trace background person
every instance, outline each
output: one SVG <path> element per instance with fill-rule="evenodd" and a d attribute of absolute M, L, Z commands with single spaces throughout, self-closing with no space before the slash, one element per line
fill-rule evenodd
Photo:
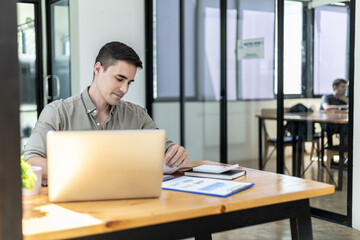
<path fill-rule="evenodd" d="M 348 83 L 349 82 L 344 79 L 339 78 L 334 80 L 332 85 L 333 87 L 333 94 L 328 95 L 324 95 L 321 100 L 320 109 L 321 110 L 347 110 L 348 108 L 349 100 L 347 96 L 346 97 L 346 92 Z M 322 124 L 322 127 L 326 132 L 328 140 L 328 144 L 329 146 L 333 146 L 332 135 L 340 133 L 340 130 L 342 126 L 343 128 L 343 134 L 347 135 L 348 131 L 348 129 L 347 125 L 343 126 L 340 124 L 326 123 L 328 124 Z M 347 141 L 345 141 L 345 145 L 347 146 Z M 345 140 L 347 140 L 346 137 Z"/>
<path fill-rule="evenodd" d="M 322 96 L 320 107 L 320 110 L 331 110 L 348 109 L 349 100 L 347 96 L 345 95 L 346 93 L 348 83 L 349 82 L 344 79 L 339 78 L 334 80 L 332 85 L 333 89 L 333 94 L 326 95 Z"/>

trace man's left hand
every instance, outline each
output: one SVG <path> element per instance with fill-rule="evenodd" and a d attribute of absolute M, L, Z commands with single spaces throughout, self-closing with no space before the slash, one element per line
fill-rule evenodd
<path fill-rule="evenodd" d="M 189 159 L 189 155 L 187 150 L 183 147 L 179 145 L 175 144 L 168 148 L 165 154 L 164 162 L 167 166 L 172 167 L 181 167 L 185 166 Z"/>

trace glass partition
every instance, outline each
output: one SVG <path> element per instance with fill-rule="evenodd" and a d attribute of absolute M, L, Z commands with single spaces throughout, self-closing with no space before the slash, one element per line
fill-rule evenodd
<path fill-rule="evenodd" d="M 262 164 L 261 169 L 276 172 L 276 113 L 277 109 L 274 91 L 274 67 L 275 23 L 275 1 L 257 0 L 227 0 L 227 50 L 228 112 L 228 162 L 254 168 L 259 168 L 259 157 L 261 154 Z M 236 87 L 236 93 L 232 94 L 234 84 Z"/>
<path fill-rule="evenodd" d="M 37 120 L 36 82 L 37 73 L 36 62 L 37 58 L 36 53 L 37 53 L 35 21 L 35 5 L 32 3 L 17 3 L 17 14 L 18 49 L 19 65 L 20 69 L 21 91 L 20 119 L 21 135 L 21 147 L 23 147 L 31 133 L 32 130 Z"/>
<path fill-rule="evenodd" d="M 333 81 L 340 78 L 349 81 L 349 14 L 349 7 L 343 3 L 336 5 L 319 6 L 314 9 L 314 94 L 320 94 L 324 96 L 330 96 L 334 99 L 343 98 L 347 98 L 347 92 L 340 93 L 337 87 L 333 85 Z M 345 110 L 331 109 L 325 109 L 322 105 L 319 111 L 324 111 L 329 117 L 329 122 L 322 124 L 318 124 L 325 134 L 324 140 L 322 145 L 324 149 L 324 155 L 322 159 L 320 157 L 320 169 L 315 165 L 312 169 L 311 174 L 309 173 L 304 177 L 313 179 L 319 173 L 318 180 L 332 184 L 336 186 L 335 194 L 311 199 L 311 206 L 343 215 L 347 215 L 347 194 L 348 188 L 347 184 L 348 180 L 347 161 L 348 123 L 345 124 L 333 123 L 331 112 L 336 111 L 336 114 L 344 118 L 348 119 L 348 113 L 347 108 L 342 108 Z M 332 104 L 340 104 L 340 102 L 336 102 Z M 340 95 L 345 93 L 345 97 Z M 320 103 L 318 99 L 317 105 Z"/>
<path fill-rule="evenodd" d="M 69 12 L 69 4 L 68 0 L 58 0 L 50 3 L 50 12 L 51 24 L 50 33 L 51 39 L 49 51 L 51 52 L 51 63 L 49 71 L 51 74 L 50 78 L 47 83 L 51 89 L 49 93 L 49 100 L 52 101 L 60 99 L 64 99 L 70 96 L 71 92 L 70 85 L 70 35 Z"/>
<path fill-rule="evenodd" d="M 153 95 L 154 102 L 153 105 L 153 118 L 159 128 L 165 129 L 167 133 L 167 137 L 176 143 L 180 144 L 180 115 L 179 92 L 180 81 L 179 76 L 180 67 L 179 66 L 179 9 L 179 0 L 173 0 L 169 1 L 165 0 L 154 0 L 153 3 Z"/>
<path fill-rule="evenodd" d="M 298 1 L 285 2 L 284 29 L 284 93 L 301 95 L 307 98 L 289 98 L 284 100 L 284 106 L 289 109 L 292 114 L 299 114 L 300 122 L 294 124 L 298 127 L 297 134 L 298 139 L 297 146 L 297 167 L 298 171 L 297 176 L 304 178 L 336 185 L 336 194 L 310 199 L 311 207 L 342 215 L 347 215 L 347 138 L 348 129 L 347 124 L 348 114 L 346 106 L 341 110 L 333 108 L 326 109 L 323 104 L 325 100 L 320 97 L 326 95 L 331 97 L 332 104 L 341 104 L 337 99 L 343 96 L 333 87 L 333 81 L 338 78 L 348 80 L 349 66 L 348 62 L 349 46 L 349 9 L 346 4 L 340 3 L 318 6 Z M 296 89 L 289 89 L 290 83 L 295 85 Z M 286 162 L 292 163 L 292 157 L 286 158 Z"/>
<path fill-rule="evenodd" d="M 326 112 L 320 112 L 321 94 L 332 94 L 332 81 L 336 78 L 349 79 L 349 56 L 349 11 L 347 3 L 339 3 L 323 6 L 319 3 L 300 1 L 284 1 L 284 39 L 278 39 L 278 24 L 277 1 L 259 0 L 227 0 L 226 19 L 220 17 L 220 0 L 183 0 L 183 15 L 180 17 L 180 0 L 155 0 L 154 5 L 154 94 L 154 118 L 160 127 L 166 129 L 169 137 L 179 143 L 180 139 L 180 85 L 180 56 L 184 58 L 185 104 L 185 146 L 190 154 L 190 160 L 211 160 L 220 162 L 220 153 L 221 117 L 221 61 L 226 61 L 227 93 L 227 163 L 277 172 L 277 158 L 281 159 L 277 152 L 277 104 L 278 74 L 278 47 L 283 45 L 284 55 L 283 70 L 284 116 L 283 129 L 284 173 L 317 181 L 326 182 L 338 186 L 335 194 L 310 200 L 312 207 L 334 213 L 346 215 L 347 205 L 347 180 L 346 153 L 347 128 L 342 128 L 345 134 L 338 132 L 331 134 L 324 126 L 325 122 L 318 120 L 325 116 Z M 221 23 L 226 20 L 226 35 L 227 59 L 221 59 Z M 287 117 L 298 113 L 312 115 L 312 120 L 304 118 L 301 123 L 296 123 Z M 180 20 L 183 24 L 183 36 L 180 35 Z M 183 52 L 180 51 L 181 37 L 184 42 Z M 344 115 L 346 122 L 347 111 L 338 113 Z M 338 32 L 337 36 L 332 37 L 333 32 Z"/>

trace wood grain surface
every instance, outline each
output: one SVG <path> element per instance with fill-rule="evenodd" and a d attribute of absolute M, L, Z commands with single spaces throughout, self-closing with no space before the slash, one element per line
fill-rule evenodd
<path fill-rule="evenodd" d="M 247 175 L 234 180 L 255 183 L 255 185 L 251 188 L 226 198 L 163 190 L 160 198 L 99 201 L 89 201 L 53 204 L 48 201 L 47 188 L 42 188 L 42 195 L 23 197 L 23 231 L 24 239 L 62 239 L 83 236 L 158 224 L 162 223 L 206 216 L 228 212 L 297 200 L 320 196 L 334 193 L 334 186 L 319 182 L 241 167 L 238 168 L 247 170 Z M 189 162 L 192 167 L 202 164 L 219 164 L 211 161 Z"/>

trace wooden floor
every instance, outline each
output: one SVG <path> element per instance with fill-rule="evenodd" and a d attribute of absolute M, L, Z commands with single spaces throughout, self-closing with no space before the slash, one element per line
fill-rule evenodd
<path fill-rule="evenodd" d="M 258 225 L 250 227 L 229 231 L 218 233 L 212 235 L 213 240 L 232 240 L 236 239 L 253 240 L 259 240 L 257 239 L 266 240 L 286 240 L 291 239 L 290 224 L 288 220 L 283 220 L 276 222 Z M 314 218 L 312 218 L 313 236 L 315 240 L 356 240 L 360 239 L 360 231 L 355 230 L 338 224 L 332 223 Z"/>
<path fill-rule="evenodd" d="M 342 191 L 336 191 L 335 194 L 320 197 L 311 199 L 310 202 L 312 207 L 320 208 L 326 210 L 340 214 L 345 215 L 347 214 L 347 172 L 346 167 L 343 173 L 343 186 Z M 318 168 L 317 160 L 313 158 L 313 162 L 311 163 L 309 155 L 304 156 L 305 162 L 304 167 L 306 168 L 311 164 L 304 174 L 304 178 L 333 184 L 338 182 L 338 171 L 335 167 L 330 169 L 331 177 L 324 167 Z M 275 154 L 268 162 L 264 170 L 272 172 L 276 172 L 276 158 Z M 252 168 L 258 169 L 258 162 L 251 160 L 252 161 L 231 162 L 231 164 L 239 163 L 239 165 Z M 287 169 L 291 169 L 288 171 L 284 171 L 287 175 L 292 168 L 291 167 L 292 164 L 291 155 L 285 156 L 285 165 Z"/>

